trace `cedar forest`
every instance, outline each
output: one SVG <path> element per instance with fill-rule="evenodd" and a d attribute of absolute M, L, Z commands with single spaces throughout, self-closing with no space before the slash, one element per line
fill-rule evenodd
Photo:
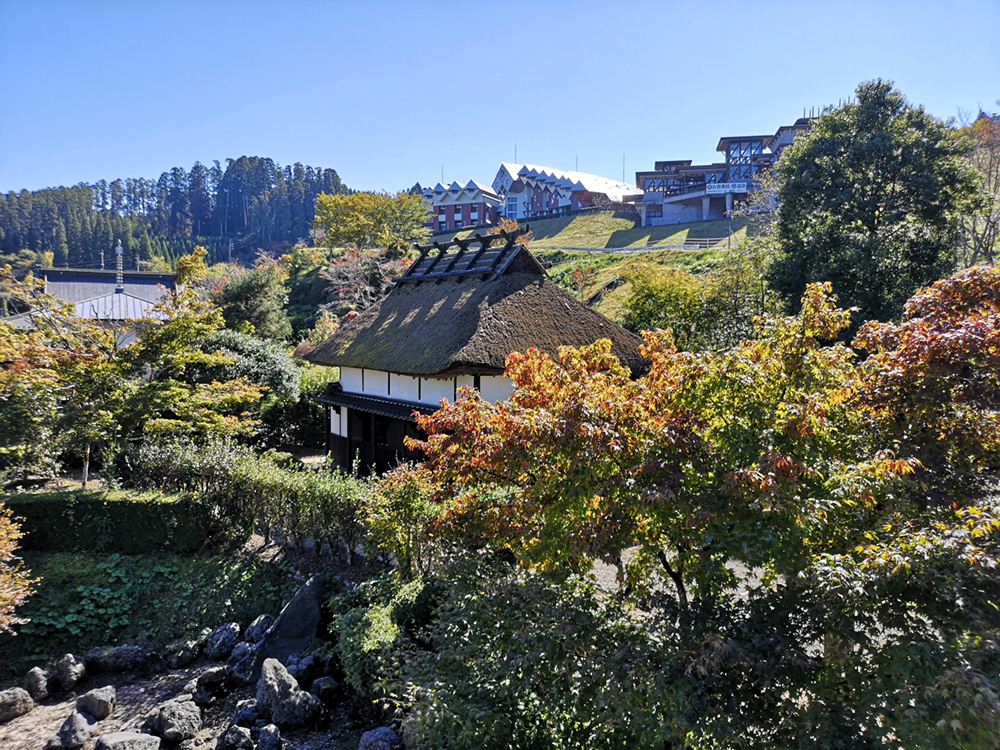
<path fill-rule="evenodd" d="M 0 196 L 0 247 L 7 259 L 0 286 L 12 311 L 43 310 L 31 332 L 0 323 L 0 471 L 9 491 L 0 520 L 0 627 L 0 653 L 13 654 L 11 642 L 61 655 L 70 641 L 101 645 L 108 623 L 34 602 L 45 584 L 17 557 L 43 519 L 60 518 L 69 495 L 83 508 L 95 492 L 34 493 L 17 488 L 71 466 L 95 467 L 103 483 L 92 513 L 110 513 L 99 533 L 101 554 L 127 544 L 108 506 L 186 502 L 204 510 L 204 529 L 178 529 L 163 549 L 182 553 L 243 543 L 251 532 L 327 543 L 327 569 L 352 569 L 363 547 L 369 576 L 330 600 L 329 640 L 348 690 L 400 727 L 409 748 L 993 748 L 1000 731 L 1000 271 L 994 266 L 1000 205 L 998 119 L 985 116 L 962 128 L 933 119 L 883 80 L 859 85 L 856 100 L 826 112 L 788 150 L 745 211 L 755 232 L 700 273 L 646 266 L 633 268 L 621 322 L 642 334 L 648 370 L 630 373 L 612 354 L 608 340 L 550 355 L 534 350 L 510 353 L 505 374 L 517 386 L 509 400 L 489 404 L 472 388 L 418 421 L 426 460 L 371 479 L 307 467 L 284 451 L 322 445 L 325 415 L 314 399 L 334 374 L 290 358 L 291 348 L 313 346 L 380 297 L 409 261 L 408 242 L 424 237 L 425 208 L 417 190 L 396 195 L 350 193 L 334 172 L 249 159 L 165 173 L 157 183 L 133 180 Z M 180 284 L 128 346 L 42 293 L 27 267 L 46 251 L 59 263 L 88 265 L 119 236 L 141 264 L 157 256 L 175 265 Z M 205 622 L 137 623 L 137 637 L 175 639 Z M 219 240 L 261 250 L 250 268 L 220 263 Z M 613 571 L 614 587 L 597 585 L 594 566 Z M 593 275 L 581 262 L 565 278 Z M 234 592 L 225 615 L 243 606 Z"/>

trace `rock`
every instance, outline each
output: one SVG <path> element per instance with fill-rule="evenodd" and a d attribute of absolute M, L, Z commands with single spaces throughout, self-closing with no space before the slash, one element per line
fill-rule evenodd
<path fill-rule="evenodd" d="M 214 660 L 224 660 L 230 655 L 240 635 L 240 626 L 235 622 L 222 625 L 214 629 L 207 637 L 204 648 L 204 655 L 208 658 Z"/>
<path fill-rule="evenodd" d="M 196 661 L 201 651 L 202 646 L 202 642 L 198 640 L 190 640 L 173 643 L 167 648 L 166 655 L 166 663 L 172 669 L 179 669 L 188 666 Z"/>
<path fill-rule="evenodd" d="M 225 693 L 230 670 L 228 666 L 218 666 L 206 670 L 197 678 L 196 687 L 193 697 L 194 702 L 201 706 L 207 706 L 214 702 L 215 698 Z"/>
<path fill-rule="evenodd" d="M 313 681 L 310 692 L 318 698 L 323 703 L 330 706 L 336 699 L 340 691 L 340 684 L 333 678 L 328 676 L 324 676 Z"/>
<path fill-rule="evenodd" d="M 84 663 L 76 658 L 73 654 L 65 654 L 57 663 L 55 669 L 55 675 L 58 682 L 63 689 L 67 691 L 72 690 L 75 685 L 86 675 L 86 668 Z"/>
<path fill-rule="evenodd" d="M 324 597 L 324 585 L 321 576 L 314 576 L 305 583 L 287 604 L 259 644 L 259 648 L 241 661 L 234 668 L 234 677 L 248 685 L 259 679 L 264 661 L 270 658 L 277 659 L 283 663 L 288 661 L 290 655 L 299 653 L 308 647 L 312 640 L 316 637 L 321 615 L 321 608 Z"/>
<path fill-rule="evenodd" d="M 230 672 L 228 666 L 218 666 L 207 669 L 198 676 L 197 683 L 199 686 L 216 688 L 224 684 Z"/>
<path fill-rule="evenodd" d="M 160 654 L 153 652 L 149 652 L 146 659 L 139 669 L 139 673 L 143 675 L 149 675 L 161 673 L 168 669 L 168 665 L 166 661 Z"/>
<path fill-rule="evenodd" d="M 124 645 L 108 649 L 100 649 L 89 652 L 85 658 L 87 668 L 92 672 L 102 672 L 121 673 L 135 671 L 143 666 L 149 655 L 145 649 L 136 645 Z"/>
<path fill-rule="evenodd" d="M 97 720 L 93 717 L 77 710 L 67 718 L 56 734 L 48 742 L 45 746 L 45 750 L 74 750 L 81 747 L 92 734 L 97 725 Z"/>
<path fill-rule="evenodd" d="M 232 719 L 233 723 L 240 726 L 248 726 L 252 725 L 258 720 L 259 716 L 256 699 L 248 699 L 239 701 Z"/>
<path fill-rule="evenodd" d="M 297 680 L 300 685 L 304 687 L 310 684 L 313 679 L 318 675 L 318 666 L 315 657 L 311 654 L 301 657 L 292 657 L 286 667 L 287 671 Z"/>
<path fill-rule="evenodd" d="M 320 702 L 315 696 L 302 690 L 280 662 L 274 659 L 266 659 L 263 665 L 261 676 L 258 682 L 256 698 L 258 711 L 262 717 L 267 718 L 280 727 L 302 726 L 313 720 L 319 712 Z"/>
<path fill-rule="evenodd" d="M 250 625 L 247 629 L 245 635 L 245 640 L 250 643 L 259 643 L 264 637 L 266 633 L 275 622 L 275 617 L 265 614 L 257 617 Z"/>
<path fill-rule="evenodd" d="M 142 725 L 144 729 L 168 742 L 175 743 L 192 738 L 201 729 L 202 723 L 201 709 L 188 697 L 183 700 L 174 699 L 163 703 L 152 710 L 146 717 Z"/>
<path fill-rule="evenodd" d="M 31 711 L 34 707 L 34 702 L 28 692 L 21 688 L 12 688 L 0 692 L 0 723 L 6 722 Z"/>
<path fill-rule="evenodd" d="M 256 750 L 281 750 L 281 742 L 280 733 L 278 727 L 272 724 L 269 724 L 262 728 L 260 731 Z"/>
<path fill-rule="evenodd" d="M 395 750 L 401 747 L 402 743 L 395 731 L 388 727 L 382 727 L 366 732 L 362 736 L 359 745 L 359 750 Z"/>
<path fill-rule="evenodd" d="M 256 646 L 246 641 L 240 641 L 233 648 L 228 659 L 228 663 L 234 666 L 247 657 L 255 650 Z"/>
<path fill-rule="evenodd" d="M 217 750 L 254 750 L 254 743 L 249 729 L 233 725 L 224 734 L 219 737 L 216 746 Z"/>
<path fill-rule="evenodd" d="M 161 742 L 160 738 L 152 735 L 129 731 L 120 731 L 103 734 L 97 741 L 96 750 L 159 750 Z"/>
<path fill-rule="evenodd" d="M 32 699 L 37 702 L 46 698 L 49 694 L 47 673 L 39 667 L 34 667 L 28 673 L 26 678 L 27 686 L 27 690 Z"/>
<path fill-rule="evenodd" d="M 100 688 L 94 689 L 79 697 L 76 702 L 76 709 L 93 717 L 99 721 L 110 715 L 114 710 L 116 702 L 116 689 L 110 685 Z"/>

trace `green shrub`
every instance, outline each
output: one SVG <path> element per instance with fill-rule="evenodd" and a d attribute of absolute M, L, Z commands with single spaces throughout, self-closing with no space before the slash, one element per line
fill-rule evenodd
<path fill-rule="evenodd" d="M 4 501 L 14 514 L 24 519 L 21 524 L 24 537 L 21 544 L 23 549 L 50 551 L 115 551 L 122 554 L 140 554 L 159 551 L 189 552 L 200 548 L 212 541 L 220 541 L 228 536 L 229 526 L 221 520 L 210 505 L 189 497 L 152 492 L 95 491 L 89 492 L 65 491 L 45 493 L 26 493 L 9 496 Z"/>
<path fill-rule="evenodd" d="M 300 376 L 298 394 L 295 399 L 285 396 L 269 396 L 261 403 L 261 436 L 264 444 L 272 446 L 291 445 L 314 448 L 321 448 L 325 446 L 328 430 L 327 413 L 326 408 L 316 400 L 328 384 L 338 377 L 338 369 L 304 363 L 299 370 Z"/>
<path fill-rule="evenodd" d="M 358 515 L 360 504 L 369 487 L 367 480 L 319 469 L 312 469 L 290 461 L 288 455 L 269 452 L 261 454 L 227 440 L 203 445 L 180 441 L 143 444 L 121 461 L 121 480 L 132 487 L 158 487 L 172 491 L 198 493 L 212 502 L 217 515 L 235 528 L 242 528 L 255 521 L 266 536 L 275 530 L 297 541 L 309 539 L 335 548 L 339 544 L 346 548 L 349 561 L 353 562 L 354 550 L 361 541 L 363 530 Z"/>
<path fill-rule="evenodd" d="M 347 683 L 362 696 L 371 696 L 375 684 L 385 673 L 394 648 L 403 635 L 400 627 L 393 620 L 391 606 L 374 605 L 366 609 L 356 607 L 337 619 L 338 651 Z"/>
<path fill-rule="evenodd" d="M 437 579 L 417 578 L 403 583 L 397 571 L 391 571 L 333 599 L 329 604 L 334 616 L 332 628 L 337 640 L 337 651 L 348 683 L 362 696 L 374 696 L 396 677 L 407 654 L 417 645 L 425 645 L 425 632 L 432 622 L 433 613 L 443 593 L 443 584 Z"/>
<path fill-rule="evenodd" d="M 430 571 L 430 547 L 429 523 L 438 515 L 438 509 L 431 501 L 432 487 L 427 473 L 422 467 L 405 465 L 380 477 L 363 501 L 363 516 L 369 543 L 373 548 L 389 554 L 393 557 L 400 575 L 405 579 Z"/>
<path fill-rule="evenodd" d="M 559 582 L 504 566 L 487 553 L 451 565 L 429 634 L 429 647 L 420 650 L 397 638 L 395 657 L 382 657 L 382 663 L 398 664 L 395 670 L 383 668 L 383 690 L 404 714 L 404 727 L 417 746 L 477 750 L 517 748 L 664 748 L 677 738 L 679 709 L 689 702 L 677 686 L 677 677 L 662 660 L 661 651 L 640 620 L 600 595 L 591 583 L 577 578 Z"/>

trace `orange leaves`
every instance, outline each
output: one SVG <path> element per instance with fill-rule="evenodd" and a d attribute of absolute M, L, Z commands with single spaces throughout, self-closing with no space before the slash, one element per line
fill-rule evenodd
<path fill-rule="evenodd" d="M 925 471 L 919 472 L 936 496 L 956 493 L 974 495 L 981 490 L 986 473 L 1000 466 L 1000 271 L 993 268 L 970 268 L 917 293 L 906 306 L 908 319 L 899 324 L 867 324 L 859 331 L 854 344 L 873 353 L 859 369 L 859 407 L 905 452 L 922 460 Z M 952 467 L 960 470 L 958 481 L 947 477 Z"/>

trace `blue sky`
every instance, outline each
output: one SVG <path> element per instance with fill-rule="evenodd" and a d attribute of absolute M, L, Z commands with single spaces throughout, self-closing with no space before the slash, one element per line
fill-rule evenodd
<path fill-rule="evenodd" d="M 440 181 L 492 180 L 500 161 L 525 162 L 621 178 L 623 156 L 628 180 L 658 159 L 684 158 L 713 162 L 719 135 L 772 132 L 807 109 L 846 99 L 860 81 L 878 77 L 892 80 L 908 99 L 941 119 L 1000 105 L 1000 2 L 994 0 L 935 2 L 625 2 L 367 2 L 174 0 L 108 1 L 0 0 L 0 192 L 129 177 L 155 178 L 172 167 L 250 155 L 335 169 L 353 189 L 393 190 Z"/>

